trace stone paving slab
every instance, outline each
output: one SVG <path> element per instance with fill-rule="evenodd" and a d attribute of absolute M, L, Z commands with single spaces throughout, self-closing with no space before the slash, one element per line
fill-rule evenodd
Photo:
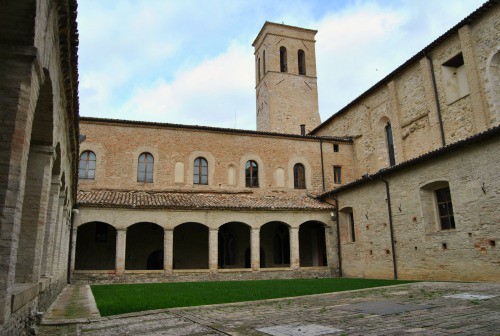
<path fill-rule="evenodd" d="M 423 282 L 396 286 L 299 297 L 198 307 L 177 308 L 151 312 L 144 312 L 109 318 L 101 318 L 91 322 L 58 326 L 66 333 L 59 333 L 58 327 L 53 325 L 40 325 L 40 335 L 171 335 L 269 335 L 261 331 L 284 325 L 315 325 L 328 327 L 342 332 L 333 332 L 325 335 L 436 335 L 500 335 L 500 283 L 472 283 Z M 415 310 L 386 315 L 376 315 L 344 309 L 349 305 L 361 303 L 390 301 L 401 304 L 421 305 L 432 306 L 432 309 Z M 484 300 L 470 299 L 455 299 L 445 297 L 466 292 L 471 295 L 495 296 Z"/>
<path fill-rule="evenodd" d="M 429 305 L 425 305 L 409 303 L 402 304 L 397 302 L 387 301 L 369 301 L 367 302 L 363 302 L 347 305 L 342 307 L 343 310 L 348 310 L 357 312 L 361 313 L 382 315 L 386 315 L 397 314 L 410 311 L 433 308 Z"/>

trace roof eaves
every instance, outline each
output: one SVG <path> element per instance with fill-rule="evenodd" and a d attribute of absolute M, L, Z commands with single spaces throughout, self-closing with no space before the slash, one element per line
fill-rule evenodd
<path fill-rule="evenodd" d="M 316 196 L 316 199 L 322 199 L 332 194 L 336 194 L 362 184 L 368 183 L 379 178 L 404 169 L 441 156 L 472 144 L 478 142 L 500 135 L 500 126 L 496 126 L 485 131 L 477 134 L 470 137 L 432 151 L 394 166 L 381 169 L 373 174 L 365 176 L 361 179 L 356 180 L 352 182 Z"/>
<path fill-rule="evenodd" d="M 317 136 L 319 135 L 303 135 L 283 133 L 258 131 L 238 129 L 227 128 L 207 126 L 189 125 L 143 121 L 138 121 L 118 119 L 101 118 L 91 117 L 80 117 L 81 122 L 100 124 L 98 123 L 104 124 L 108 123 L 112 124 L 129 125 L 144 126 L 168 128 L 184 129 L 235 134 L 241 134 L 257 136 L 283 137 L 288 138 L 312 140 L 324 140 L 349 143 L 353 142 L 352 137 Z"/>

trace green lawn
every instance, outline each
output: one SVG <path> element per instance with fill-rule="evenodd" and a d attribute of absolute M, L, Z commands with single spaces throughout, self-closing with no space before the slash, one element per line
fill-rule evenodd
<path fill-rule="evenodd" d="M 137 284 L 98 285 L 91 286 L 97 305 L 102 316 L 106 316 L 141 311 L 156 309 L 226 303 L 248 301 L 334 292 L 407 283 L 411 281 L 335 278 L 326 278 L 322 279 L 299 279 L 277 280 L 241 281 L 193 282 L 167 283 Z"/>

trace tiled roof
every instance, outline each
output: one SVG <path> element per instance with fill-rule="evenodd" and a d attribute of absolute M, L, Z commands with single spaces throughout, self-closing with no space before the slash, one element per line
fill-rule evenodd
<path fill-rule="evenodd" d="M 411 159 L 390 167 L 383 168 L 371 175 L 366 175 L 362 178 L 349 183 L 332 190 L 313 196 L 318 199 L 322 199 L 333 194 L 337 194 L 338 193 L 359 185 L 364 184 L 390 174 L 436 158 L 440 158 L 445 154 L 454 152 L 461 149 L 486 140 L 500 136 L 500 126 L 495 126 L 483 132 L 474 135 L 462 140 L 453 143 L 426 153 L 420 156 Z"/>
<path fill-rule="evenodd" d="M 257 195 L 245 193 L 198 193 L 176 192 L 146 191 L 122 190 L 98 189 L 96 190 L 80 190 L 78 193 L 78 205 L 85 207 L 114 208 L 145 209 L 169 209 L 192 210 L 262 210 L 285 211 L 328 211 L 332 209 L 331 205 L 323 203 L 313 198 L 306 195 Z"/>

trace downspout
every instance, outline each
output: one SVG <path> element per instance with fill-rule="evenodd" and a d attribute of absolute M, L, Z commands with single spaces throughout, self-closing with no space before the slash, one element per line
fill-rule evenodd
<path fill-rule="evenodd" d="M 71 270 L 72 256 L 73 240 L 73 236 L 74 222 L 76 214 L 78 214 L 79 210 L 78 209 L 79 206 L 75 204 L 72 209 L 71 216 L 70 226 L 69 243 L 68 257 L 67 274 L 67 283 L 71 285 Z"/>
<path fill-rule="evenodd" d="M 322 190 L 325 191 L 325 176 L 324 167 L 323 150 L 323 141 L 324 140 L 320 139 L 320 147 L 321 163 L 322 181 Z"/>
<path fill-rule="evenodd" d="M 342 266 L 342 257 L 341 250 L 340 233 L 339 216 L 338 203 L 338 199 L 336 198 L 332 198 L 335 202 L 335 217 L 337 236 L 337 244 L 338 264 L 338 272 L 339 277 L 343 277 Z M 322 201 L 328 204 L 333 205 L 325 200 Z"/>
<path fill-rule="evenodd" d="M 441 111 L 436 82 L 434 71 L 433 62 L 432 58 L 430 57 L 423 50 L 423 54 L 425 58 L 429 61 L 430 65 L 431 75 L 433 86 L 434 95 L 437 111 L 440 130 L 441 139 L 443 148 L 446 145 L 444 129 L 443 124 Z"/>
<path fill-rule="evenodd" d="M 397 268 L 396 255 L 394 237 L 394 233 L 392 216 L 391 203 L 389 185 L 388 181 L 387 181 L 381 177 L 380 176 L 380 180 L 384 182 L 386 187 L 386 193 L 388 208 L 389 221 L 390 233 L 391 245 L 392 251 L 393 267 L 394 279 L 396 280 L 398 279 Z"/>

